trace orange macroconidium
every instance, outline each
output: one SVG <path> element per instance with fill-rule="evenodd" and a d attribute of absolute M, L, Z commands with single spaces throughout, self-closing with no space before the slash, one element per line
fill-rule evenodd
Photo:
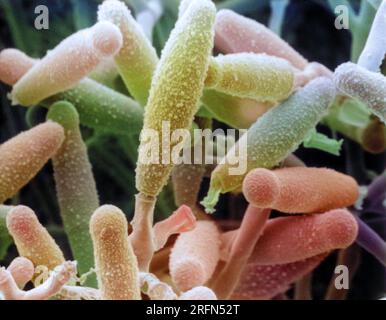
<path fill-rule="evenodd" d="M 104 205 L 96 210 L 91 218 L 90 225 L 90 232 L 93 240 L 94 248 L 95 265 L 97 273 L 99 288 L 101 291 L 101 296 L 103 300 L 138 300 L 141 298 L 140 293 L 138 271 L 137 261 L 128 238 L 128 224 L 125 216 L 121 210 L 116 207 L 109 205 Z"/>
<path fill-rule="evenodd" d="M 183 292 L 202 285 L 209 280 L 213 273 L 219 259 L 220 236 L 219 231 L 215 223 L 210 221 L 198 221 L 195 230 L 181 234 L 178 238 L 172 250 L 169 266 L 171 276 L 174 283 L 179 290 Z"/>
<path fill-rule="evenodd" d="M 323 212 L 337 208 L 347 207 L 354 204 L 359 195 L 359 188 L 355 180 L 349 176 L 335 171 L 331 169 L 323 168 L 292 167 L 294 168 L 284 168 L 272 171 L 271 170 L 259 168 L 252 171 L 245 177 L 243 184 L 243 192 L 247 200 L 253 205 L 260 208 L 269 208 L 288 213 L 308 213 Z"/>
<path fill-rule="evenodd" d="M 6 220 L 9 232 L 13 238 L 20 256 L 27 258 L 36 266 L 45 266 L 51 270 L 65 261 L 61 250 L 45 228 L 39 222 L 35 214 L 29 207 L 19 205 L 12 209 L 8 214 Z"/>
<path fill-rule="evenodd" d="M 0 145 L 0 203 L 13 196 L 33 178 L 41 169 L 48 160 L 54 155 L 61 145 L 64 139 L 64 130 L 59 124 L 52 122 L 47 122 L 20 134 Z"/>

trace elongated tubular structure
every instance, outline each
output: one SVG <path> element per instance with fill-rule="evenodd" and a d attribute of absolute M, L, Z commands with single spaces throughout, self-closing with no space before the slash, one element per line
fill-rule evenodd
<path fill-rule="evenodd" d="M 262 54 L 244 53 L 221 55 L 211 59 L 207 76 L 205 83 L 206 87 L 210 88 L 235 96 L 252 99 L 265 102 L 269 101 L 274 102 L 282 100 L 286 98 L 291 94 L 294 84 L 294 75 L 293 68 L 287 61 L 283 59 Z"/>
<path fill-rule="evenodd" d="M 319 215 L 287 217 L 276 218 L 268 221 L 263 234 L 255 248 L 251 256 L 249 262 L 261 265 L 286 264 L 307 258 L 336 249 L 346 248 L 354 242 L 358 233 L 358 225 L 355 219 L 351 213 L 345 209 L 335 209 Z"/>
<path fill-rule="evenodd" d="M 261 53 L 265 53 L 269 55 L 283 58 L 290 62 L 295 67 L 301 70 L 307 66 L 308 61 L 271 30 L 254 20 L 242 16 L 230 10 L 220 10 L 217 14 L 215 28 L 215 44 L 216 48 L 223 52 L 230 53 L 246 52 Z"/>
<path fill-rule="evenodd" d="M 212 2 L 207 0 L 195 1 L 178 21 L 166 45 L 154 76 L 149 98 L 145 113 L 144 130 L 153 130 L 162 136 L 162 122 L 169 122 L 171 132 L 180 129 L 189 129 L 192 123 L 194 115 L 198 109 L 198 103 L 203 91 L 206 74 L 209 65 L 210 55 L 213 45 L 213 28 L 215 12 L 215 8 Z M 149 196 L 157 196 L 168 179 L 173 166 L 169 164 L 158 164 L 150 165 L 141 163 L 141 152 L 137 168 L 137 190 Z M 146 146 L 146 141 L 141 141 L 140 149 Z M 163 154 L 162 147 L 159 154 Z M 171 144 L 172 149 L 176 143 Z"/>
<path fill-rule="evenodd" d="M 283 168 L 272 171 L 265 169 L 255 169 L 248 174 L 244 180 L 243 185 L 243 192 L 248 202 L 259 208 L 271 208 L 282 212 L 291 213 L 308 213 L 323 212 L 337 208 L 347 207 L 353 205 L 356 201 L 359 195 L 359 187 L 353 178 L 330 169 L 320 168 L 292 167 L 294 168 Z M 307 198 L 307 202 L 302 200 Z"/>
<path fill-rule="evenodd" d="M 214 222 L 208 221 L 198 221 L 196 228 L 192 231 L 181 234 L 178 238 L 173 248 L 170 256 L 169 267 L 171 276 L 174 283 L 179 290 L 183 292 L 204 284 L 209 280 L 215 270 L 219 257 L 219 249 L 220 243 L 219 236 L 219 232 Z"/>
<path fill-rule="evenodd" d="M 88 158 L 87 149 L 82 139 L 79 124 L 79 117 L 75 108 L 69 102 L 58 102 L 50 106 L 47 118 L 60 124 L 65 129 L 65 138 L 63 144 L 53 158 L 54 175 L 61 216 L 70 244 L 72 252 L 78 264 L 79 272 L 82 274 L 87 272 L 94 266 L 93 247 L 91 238 L 89 232 L 89 222 L 93 213 L 99 206 L 99 201 L 91 166 Z M 88 285 L 96 286 L 96 279 L 88 280 Z"/>
<path fill-rule="evenodd" d="M 74 105 L 79 114 L 80 122 L 84 125 L 102 132 L 107 132 L 122 135 L 130 135 L 139 134 L 143 125 L 143 108 L 135 101 L 95 81 L 85 78 L 78 85 L 68 91 L 62 92 L 41 103 L 47 107 L 57 101 L 66 100 Z M 9 85 L 13 85 L 16 78 L 19 78 L 27 72 L 31 67 L 29 61 L 30 58 L 17 49 L 7 49 L 1 52 L 6 51 L 6 59 L 3 60 L 0 53 L 0 70 L 9 70 L 3 74 L 0 73 L 0 80 Z M 17 64 L 18 75 L 9 76 Z"/>
<path fill-rule="evenodd" d="M 335 70 L 334 81 L 337 88 L 346 95 L 357 99 L 366 104 L 376 116 L 378 116 L 385 124 L 386 120 L 386 103 L 385 99 L 386 93 L 386 78 L 382 74 L 369 71 L 362 67 L 350 62 L 348 62 L 341 65 Z"/>
<path fill-rule="evenodd" d="M 197 204 L 199 190 L 200 192 L 201 183 L 205 173 L 205 166 L 200 164 L 181 164 L 176 166 L 175 166 L 172 172 L 173 189 L 174 193 L 175 203 L 178 206 L 186 205 L 193 209 L 194 209 Z"/>
<path fill-rule="evenodd" d="M 356 243 L 367 251 L 375 257 L 382 265 L 386 266 L 386 243 L 377 233 L 358 217 L 356 217 L 358 224 L 359 229 L 358 232 L 358 236 L 356 240 Z"/>
<path fill-rule="evenodd" d="M 136 195 L 135 214 L 131 223 L 133 230 L 132 234 L 130 236 L 130 241 L 133 247 L 136 256 L 138 260 L 138 265 L 141 272 L 148 272 L 153 254 L 156 249 L 156 243 L 154 242 L 153 223 L 153 216 L 156 200 L 154 197 L 149 197 L 140 193 Z"/>
<path fill-rule="evenodd" d="M 45 266 L 51 270 L 64 262 L 64 258 L 63 254 L 53 238 L 49 234 L 45 228 L 40 224 L 34 212 L 30 208 L 23 206 L 16 206 L 7 214 L 7 227 L 10 233 L 13 238 L 20 256 L 27 258 L 36 266 Z"/>
<path fill-rule="evenodd" d="M 98 13 L 98 17 L 99 21 L 108 21 L 116 25 L 121 31 L 123 38 L 123 44 L 120 50 L 115 56 L 115 60 L 120 73 L 128 89 L 133 96 L 140 104 L 145 105 L 147 101 L 151 84 L 152 77 L 157 65 L 158 61 L 157 53 L 146 36 L 141 27 L 132 16 L 128 8 L 123 2 L 115 0 L 107 0 L 100 5 Z"/>
<path fill-rule="evenodd" d="M 135 252 L 139 259 L 140 271 L 147 271 L 153 252 L 153 239 L 151 226 L 154 206 L 148 206 L 148 211 L 142 210 L 147 206 L 140 204 L 142 200 L 155 202 L 155 199 L 166 183 L 173 167 L 169 160 L 167 164 L 158 160 L 158 164 L 147 163 L 145 149 L 148 144 L 143 137 L 147 133 L 156 134 L 163 137 L 163 126 L 166 122 L 170 127 L 171 134 L 178 129 L 190 129 L 193 121 L 194 114 L 198 111 L 199 101 L 203 91 L 205 79 L 213 46 L 215 10 L 214 4 L 208 0 L 200 0 L 194 2 L 178 21 L 166 44 L 160 61 L 155 72 L 145 113 L 144 126 L 139 151 L 139 157 L 136 172 L 136 186 L 140 193 L 136 200 L 136 208 L 133 222 L 133 233 L 131 238 Z M 171 150 L 175 148 L 176 142 L 171 140 L 170 135 L 162 139 L 161 147 L 157 148 L 160 155 L 168 155 L 170 160 Z M 163 148 L 165 140 L 170 142 L 171 149 Z"/>
<path fill-rule="evenodd" d="M 122 36 L 118 28 L 109 22 L 100 22 L 91 28 L 80 31 L 72 35 L 63 41 L 30 69 L 15 85 L 12 92 L 12 97 L 14 104 L 20 104 L 26 106 L 34 105 L 51 96 L 73 87 L 103 60 L 115 54 L 120 48 L 122 44 Z"/>
<path fill-rule="evenodd" d="M 271 168 L 277 165 L 296 149 L 304 139 L 308 133 L 326 113 L 335 96 L 335 90 L 331 80 L 322 77 L 314 80 L 298 91 L 287 100 L 280 105 L 270 110 L 257 120 L 253 126 L 240 139 L 224 158 L 212 173 L 210 187 L 207 198 L 202 202 L 206 208 L 207 212 L 213 212 L 220 193 L 232 191 L 240 187 L 245 176 L 248 172 L 255 168 Z M 240 168 L 230 164 L 237 153 Z"/>
<path fill-rule="evenodd" d="M 386 2 L 382 1 L 380 6 L 378 9 L 375 17 L 369 34 L 367 38 L 366 44 L 360 56 L 358 61 L 358 65 L 369 70 L 373 72 L 379 72 L 386 53 L 386 40 L 384 36 L 384 31 L 386 28 L 386 23 L 385 19 L 386 13 Z"/>
<path fill-rule="evenodd" d="M 210 288 L 202 286 L 200 286 L 192 289 L 188 291 L 183 293 L 178 299 L 179 300 L 218 300 L 216 295 Z"/>
<path fill-rule="evenodd" d="M 63 142 L 64 137 L 63 128 L 58 124 L 51 122 L 47 122 L 22 133 L 0 145 L 0 203 L 13 196 L 31 180 L 42 168 L 45 164 L 55 153 Z"/>
<path fill-rule="evenodd" d="M 104 205 L 96 210 L 91 219 L 90 224 L 90 230 L 94 246 L 95 263 L 98 279 L 99 288 L 101 292 L 101 296 L 103 300 L 140 300 L 140 294 L 137 261 L 127 236 L 128 230 L 128 226 L 126 218 L 120 209 L 110 205 Z"/>
<path fill-rule="evenodd" d="M 185 205 L 181 205 L 172 215 L 166 219 L 157 223 L 153 228 L 154 232 L 155 244 L 155 251 L 157 251 L 164 247 L 167 241 L 171 235 L 190 231 L 194 229 L 196 225 L 196 219 L 191 209 Z"/>
<path fill-rule="evenodd" d="M 221 299 L 226 299 L 230 297 L 235 288 L 236 288 L 244 269 L 247 264 L 251 254 L 254 250 L 255 246 L 263 232 L 265 226 L 271 212 L 271 209 L 259 209 L 250 205 L 246 211 L 240 228 L 239 228 L 232 245 L 230 252 L 229 258 L 212 286 L 217 295 Z"/>
<path fill-rule="evenodd" d="M 263 266 L 251 263 L 247 265 L 238 285 L 231 298 L 233 299 L 248 300 L 261 300 L 270 299 L 279 294 L 288 290 L 290 285 L 300 279 L 318 266 L 328 254 L 322 254 L 317 256 L 312 257 L 287 264 L 273 265 Z"/>
<path fill-rule="evenodd" d="M 36 60 L 31 58 L 21 51 L 16 49 L 11 48 L 9 49 L 5 49 L 0 52 L 0 81 L 4 82 L 9 85 L 13 85 L 30 69 L 31 69 L 36 62 Z"/>
<path fill-rule="evenodd" d="M 33 263 L 28 259 L 24 257 L 16 257 L 11 263 L 8 267 L 7 269 L 12 275 L 18 287 L 18 288 L 23 289 L 28 282 L 32 280 L 34 273 L 35 269 Z"/>

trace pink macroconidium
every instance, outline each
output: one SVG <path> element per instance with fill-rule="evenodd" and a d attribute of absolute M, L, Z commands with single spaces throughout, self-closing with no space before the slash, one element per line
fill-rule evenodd
<path fill-rule="evenodd" d="M 239 53 L 243 52 L 264 53 L 285 59 L 292 64 L 295 69 L 295 87 L 300 87 L 305 85 L 312 80 L 318 77 L 323 76 L 332 77 L 332 72 L 320 63 L 314 62 L 309 63 L 303 56 L 294 49 L 285 41 L 264 25 L 254 20 L 242 16 L 230 10 L 225 9 L 219 11 L 216 18 L 215 31 L 215 45 L 217 49 L 224 53 Z"/>
<path fill-rule="evenodd" d="M 34 212 L 28 207 L 19 205 L 12 209 L 8 214 L 6 219 L 8 231 L 13 238 L 20 256 L 27 258 L 33 263 L 35 267 L 44 266 L 51 270 L 65 261 L 62 251 L 48 232 L 39 222 Z"/>
<path fill-rule="evenodd" d="M 36 62 L 36 60 L 28 56 L 23 52 L 17 49 L 9 48 L 10 49 L 5 49 L 0 52 L 0 81 L 12 86 L 30 69 L 31 69 Z"/>
<path fill-rule="evenodd" d="M 13 196 L 31 180 L 43 167 L 46 163 L 57 151 L 61 145 L 64 139 L 64 130 L 59 124 L 52 122 L 46 122 L 35 127 L 27 131 L 23 132 L 0 145 L 0 204 Z"/>
<path fill-rule="evenodd" d="M 295 68 L 302 70 L 307 66 L 308 61 L 303 57 L 299 53 L 272 31 L 258 22 L 240 15 L 230 10 L 220 10 L 217 14 L 215 26 L 215 44 L 216 48 L 225 53 L 249 52 L 258 53 L 262 53 L 283 58 L 290 62 Z"/>
<path fill-rule="evenodd" d="M 269 208 L 288 213 L 316 213 L 323 212 L 337 208 L 347 207 L 353 205 L 357 200 L 359 196 L 359 187 L 355 180 L 351 177 L 331 169 L 323 168 L 292 167 L 274 170 L 270 170 L 261 168 L 255 169 L 248 174 L 243 182 L 243 192 L 248 202 L 257 207 L 262 208 Z M 307 201 L 302 201 L 302 199 L 307 199 Z"/>
<path fill-rule="evenodd" d="M 9 266 L 8 265 L 7 271 L 9 271 L 14 279 L 17 285 L 20 289 L 23 289 L 28 282 L 32 280 L 35 270 L 33 263 L 28 259 L 24 257 L 18 257 L 13 260 Z"/>
<path fill-rule="evenodd" d="M 238 285 L 231 297 L 232 299 L 249 300 L 264 300 L 271 299 L 281 293 L 285 292 L 289 289 L 291 284 L 297 281 L 317 267 L 328 254 L 322 254 L 310 258 L 287 264 L 262 266 L 258 264 L 250 263 L 247 265 Z"/>
<path fill-rule="evenodd" d="M 220 238 L 220 233 L 215 223 L 210 221 L 198 221 L 195 229 L 189 232 L 184 233 L 179 236 L 172 250 L 170 257 L 169 267 L 171 276 L 174 283 L 179 290 L 184 292 L 198 286 L 204 285 L 212 276 L 219 260 Z"/>
<path fill-rule="evenodd" d="M 53 95 L 73 87 L 97 66 L 101 62 L 117 53 L 122 44 L 122 35 L 120 31 L 116 26 L 109 22 L 104 21 L 99 23 L 88 29 L 82 30 L 72 35 L 63 41 L 43 58 L 39 61 L 14 85 L 11 96 L 14 104 L 20 104 L 24 106 L 32 106 Z"/>

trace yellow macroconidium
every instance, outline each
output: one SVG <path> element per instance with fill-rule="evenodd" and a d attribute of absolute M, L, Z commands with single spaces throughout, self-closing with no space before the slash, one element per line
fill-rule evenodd
<path fill-rule="evenodd" d="M 149 97 L 145 111 L 144 124 L 139 151 L 139 157 L 136 172 L 136 186 L 140 193 L 136 200 L 136 208 L 133 223 L 133 233 L 131 239 L 135 252 L 139 259 L 139 266 L 141 271 L 147 271 L 154 249 L 152 232 L 153 212 L 155 199 L 167 182 L 174 166 L 171 161 L 160 159 L 154 163 L 147 163 L 146 149 L 149 143 L 145 139 L 148 132 L 155 133 L 162 138 L 164 122 L 171 127 L 169 132 L 173 133 L 179 129 L 190 129 L 195 115 L 199 107 L 199 101 L 203 92 L 204 85 L 214 41 L 214 23 L 216 11 L 214 4 L 208 0 L 198 0 L 191 4 L 185 12 L 178 20 L 163 50 L 161 58 L 154 75 Z M 185 143 L 171 141 L 171 134 L 161 141 L 156 149 L 159 155 L 170 157 L 172 151 L 181 151 Z M 170 142 L 170 150 L 163 149 L 164 141 Z"/>
<path fill-rule="evenodd" d="M 127 7 L 123 2 L 115 0 L 106 0 L 99 6 L 98 17 L 99 21 L 108 21 L 116 25 L 121 31 L 123 38 L 123 45 L 119 51 L 115 56 L 115 61 L 122 78 L 131 94 L 140 104 L 145 105 L 147 101 L 151 84 L 153 74 L 156 68 L 158 61 L 158 57 L 156 52 L 152 45 L 140 26 L 133 17 Z"/>
<path fill-rule="evenodd" d="M 171 132 L 178 129 L 190 129 L 194 114 L 198 111 L 199 101 L 202 94 L 207 71 L 213 46 L 213 27 L 215 15 L 215 8 L 212 2 L 207 0 L 200 0 L 193 3 L 178 21 L 163 51 L 160 62 L 155 72 L 148 102 L 145 113 L 144 124 L 144 130 L 151 129 L 162 135 L 162 122 L 169 122 Z M 169 164 L 142 164 L 141 152 L 137 168 L 137 190 L 149 196 L 157 196 L 167 181 L 173 166 Z M 147 142 L 142 139 L 140 150 L 145 148 Z M 164 153 L 161 147 L 159 155 Z"/>
<path fill-rule="evenodd" d="M 61 145 L 64 139 L 64 130 L 59 124 L 52 122 L 46 122 L 20 134 L 7 141 L 0 146 L 0 204 L 13 196 L 31 180 L 42 168 L 49 159 L 54 155 Z"/>
<path fill-rule="evenodd" d="M 7 216 L 7 227 L 10 233 L 13 238 L 20 256 L 27 258 L 36 266 L 44 266 L 51 270 L 65 262 L 64 257 L 61 250 L 45 228 L 41 225 L 33 211 L 28 207 L 19 205 L 12 209 Z"/>
<path fill-rule="evenodd" d="M 122 44 L 122 37 L 121 33 L 117 27 L 111 23 L 106 22 L 100 22 L 88 29 L 82 30 L 70 36 L 64 40 L 55 48 L 47 53 L 45 57 L 34 65 L 15 85 L 12 92 L 12 99 L 14 104 L 20 104 L 24 106 L 32 106 L 49 97 L 58 93 L 69 89 L 73 87 L 97 66 L 101 62 L 117 53 Z"/>
<path fill-rule="evenodd" d="M 102 300 L 137 300 L 141 299 L 139 284 L 139 279 L 137 261 L 128 238 L 128 226 L 126 218 L 122 211 L 116 207 L 109 205 L 104 205 L 96 210 L 93 215 L 90 222 L 90 232 L 92 237 L 94 248 L 95 263 L 99 286 Z"/>
<path fill-rule="evenodd" d="M 289 62 L 283 59 L 264 54 L 242 53 L 221 55 L 211 59 L 206 81 L 205 82 L 206 87 L 235 96 L 253 99 L 265 102 L 269 101 L 274 102 L 282 100 L 288 97 L 292 92 L 294 85 L 294 69 Z"/>

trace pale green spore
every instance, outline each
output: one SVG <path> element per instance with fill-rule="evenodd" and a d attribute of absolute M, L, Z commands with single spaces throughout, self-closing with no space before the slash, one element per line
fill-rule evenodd
<path fill-rule="evenodd" d="M 107 0 L 99 7 L 98 16 L 99 21 L 108 21 L 116 25 L 121 31 L 123 38 L 123 44 L 119 52 L 115 56 L 115 61 L 120 74 L 132 96 L 143 106 L 147 103 L 152 77 L 157 65 L 158 61 L 157 53 L 146 36 L 141 27 L 132 16 L 128 8 L 123 2 L 114 0 Z"/>
<path fill-rule="evenodd" d="M 255 168 L 273 168 L 283 160 L 299 146 L 313 127 L 320 121 L 327 112 L 335 97 L 335 89 L 331 80 L 324 78 L 317 78 L 300 90 L 294 94 L 287 100 L 278 106 L 272 109 L 257 120 L 253 126 L 240 139 L 236 145 L 245 144 L 247 148 L 246 156 L 239 159 L 240 162 L 245 161 L 246 167 L 244 174 L 231 175 L 229 170 L 235 166 L 230 165 L 227 159 L 228 155 L 216 168 L 212 173 L 210 189 L 208 195 L 202 203 L 206 208 L 207 212 L 213 212 L 219 192 L 224 193 L 232 191 L 240 187 L 245 176 L 248 172 Z M 234 153 L 232 149 L 230 153 Z"/>
<path fill-rule="evenodd" d="M 89 232 L 89 222 L 93 213 L 99 206 L 99 201 L 96 186 L 88 156 L 86 147 L 82 139 L 79 127 L 79 116 L 74 106 L 67 102 L 58 102 L 50 107 L 47 117 L 63 126 L 65 133 L 65 140 L 61 147 L 53 158 L 54 175 L 61 216 L 63 221 L 64 227 L 69 240 L 72 252 L 78 263 L 78 267 L 81 274 L 86 273 L 94 266 L 93 247 L 92 241 Z M 96 287 L 96 277 L 89 277 L 86 284 Z"/>

